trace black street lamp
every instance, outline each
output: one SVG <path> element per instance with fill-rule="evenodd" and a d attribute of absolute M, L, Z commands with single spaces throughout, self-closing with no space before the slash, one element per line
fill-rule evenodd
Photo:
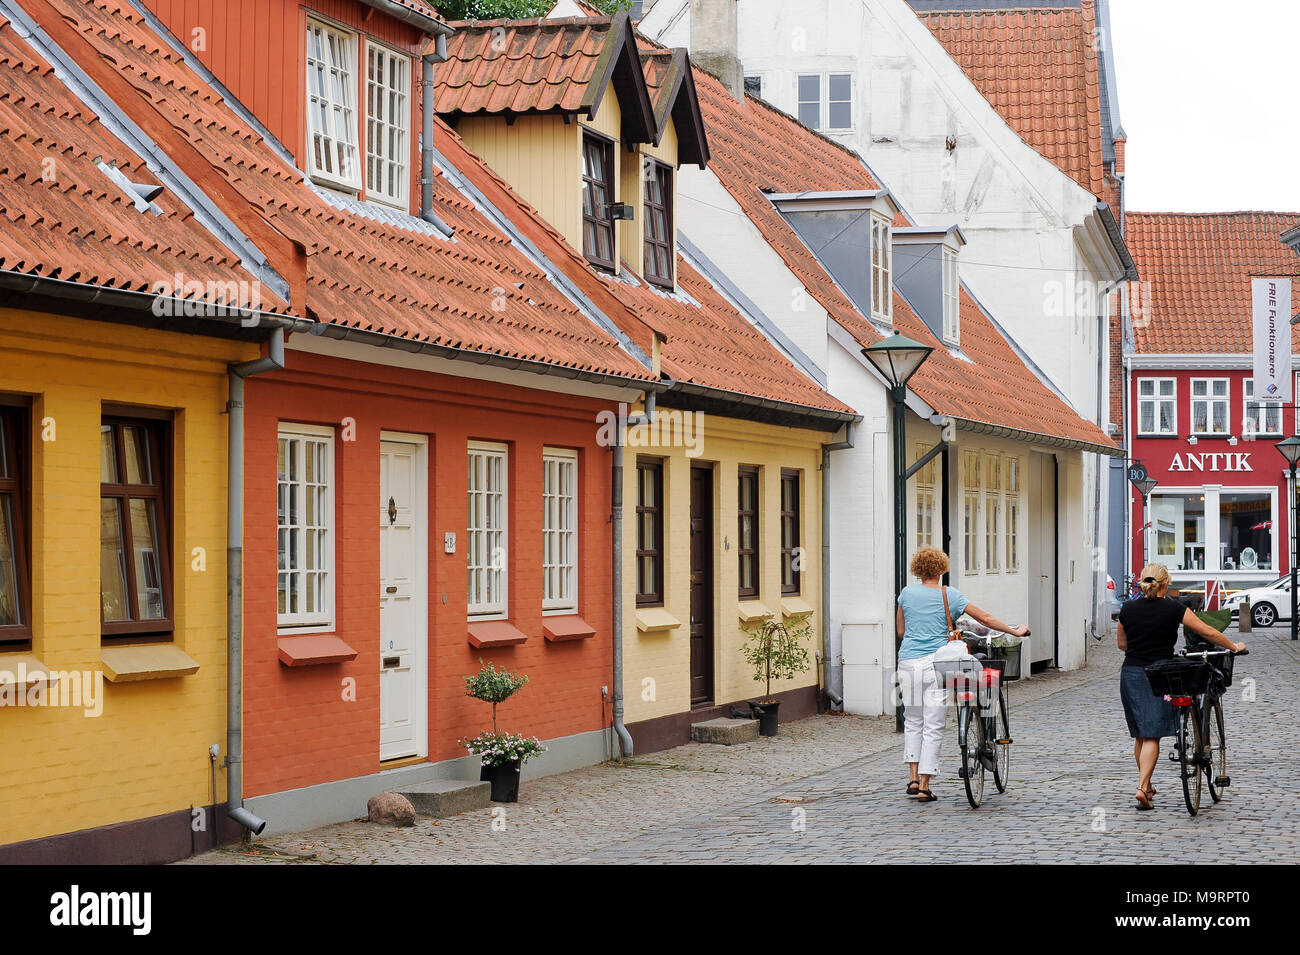
<path fill-rule="evenodd" d="M 1143 562 L 1145 567 L 1149 557 L 1147 544 L 1148 540 L 1147 525 L 1149 521 L 1148 515 L 1149 507 L 1149 498 L 1151 491 L 1157 486 L 1158 481 L 1149 477 L 1134 482 L 1134 485 L 1142 496 L 1143 504 L 1142 518 L 1143 522 L 1142 532 L 1143 542 Z"/>
<path fill-rule="evenodd" d="M 1298 510 L 1297 506 L 1296 487 L 1297 463 L 1300 459 L 1300 437 L 1293 435 L 1276 443 L 1275 446 L 1288 463 L 1291 481 L 1290 535 L 1292 544 L 1290 557 L 1291 625 L 1291 640 L 1297 640 L 1300 623 L 1297 618 L 1297 540 L 1296 523 Z"/>
<path fill-rule="evenodd" d="M 934 349 L 896 333 L 862 350 L 864 355 L 880 373 L 889 385 L 893 416 L 894 518 L 895 546 L 894 550 L 895 594 L 899 594 L 906 583 L 907 550 L 906 531 L 906 413 L 905 404 L 907 384 Z M 896 700 L 896 730 L 901 731 L 903 727 L 903 709 Z M 903 635 L 896 628 L 895 651 L 896 666 Z"/>

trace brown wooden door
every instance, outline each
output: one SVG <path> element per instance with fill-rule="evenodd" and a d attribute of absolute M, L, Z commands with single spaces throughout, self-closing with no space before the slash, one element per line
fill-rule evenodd
<path fill-rule="evenodd" d="M 691 473 L 690 543 L 690 688 L 692 705 L 712 704 L 714 696 L 714 639 L 713 632 L 714 610 L 714 569 L 713 472 L 711 466 L 692 466 Z"/>

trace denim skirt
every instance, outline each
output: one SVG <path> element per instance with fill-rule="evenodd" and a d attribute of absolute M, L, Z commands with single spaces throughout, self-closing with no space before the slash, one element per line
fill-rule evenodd
<path fill-rule="evenodd" d="M 1169 702 L 1153 693 L 1146 677 L 1143 666 L 1123 666 L 1121 670 L 1120 693 L 1131 738 L 1159 738 L 1176 736 L 1178 731 L 1177 709 Z"/>

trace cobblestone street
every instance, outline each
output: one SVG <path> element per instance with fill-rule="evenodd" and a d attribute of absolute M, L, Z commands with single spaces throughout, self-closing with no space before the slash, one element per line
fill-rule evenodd
<path fill-rule="evenodd" d="M 1011 687 L 1011 787 L 997 794 L 989 776 L 983 808 L 970 811 L 956 769 L 955 731 L 949 719 L 934 804 L 921 805 L 903 795 L 905 776 L 892 720 L 826 715 L 783 726 L 780 737 L 734 748 L 693 744 L 661 753 L 523 783 L 520 802 L 391 830 L 360 821 L 325 827 L 248 847 L 231 847 L 188 860 L 192 863 L 463 863 L 904 862 L 1181 863 L 1192 861 L 1228 863 L 1293 863 L 1300 859 L 1300 793 L 1297 789 L 1300 698 L 1300 651 L 1280 629 L 1246 635 L 1252 655 L 1238 660 L 1234 684 L 1224 699 L 1232 786 L 1217 806 L 1204 793 L 1200 816 L 1188 818 L 1174 766 L 1162 757 L 1155 779 L 1157 810 L 1140 814 L 1132 807 L 1136 773 L 1118 695 L 1119 654 L 1109 646 L 1091 645 L 1088 667 L 1072 673 L 1049 673 Z M 493 811 L 504 808 L 506 830 L 493 831 Z"/>

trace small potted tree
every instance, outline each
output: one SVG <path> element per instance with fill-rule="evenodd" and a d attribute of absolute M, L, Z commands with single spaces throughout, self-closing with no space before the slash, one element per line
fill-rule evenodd
<path fill-rule="evenodd" d="M 771 618 L 747 629 L 751 637 L 741 646 L 744 659 L 754 668 L 753 680 L 765 682 L 765 696 L 760 700 L 750 702 L 751 711 L 758 715 L 761 736 L 777 736 L 780 702 L 772 697 L 771 683 L 773 679 L 786 679 L 808 670 L 810 666 L 808 650 L 801 641 L 811 633 L 811 628 L 805 617 L 787 624 Z"/>
<path fill-rule="evenodd" d="M 504 670 L 496 671 L 494 663 L 489 663 L 473 676 L 464 677 L 467 696 L 491 703 L 493 728 L 491 733 L 483 732 L 471 738 L 458 741 L 472 754 L 480 757 L 481 766 L 480 779 L 491 783 L 491 800 L 498 802 L 517 802 L 522 763 L 546 751 L 536 737 L 529 738 L 515 733 L 500 733 L 497 720 L 497 705 L 513 695 L 530 681 L 526 675 L 516 675 Z"/>

